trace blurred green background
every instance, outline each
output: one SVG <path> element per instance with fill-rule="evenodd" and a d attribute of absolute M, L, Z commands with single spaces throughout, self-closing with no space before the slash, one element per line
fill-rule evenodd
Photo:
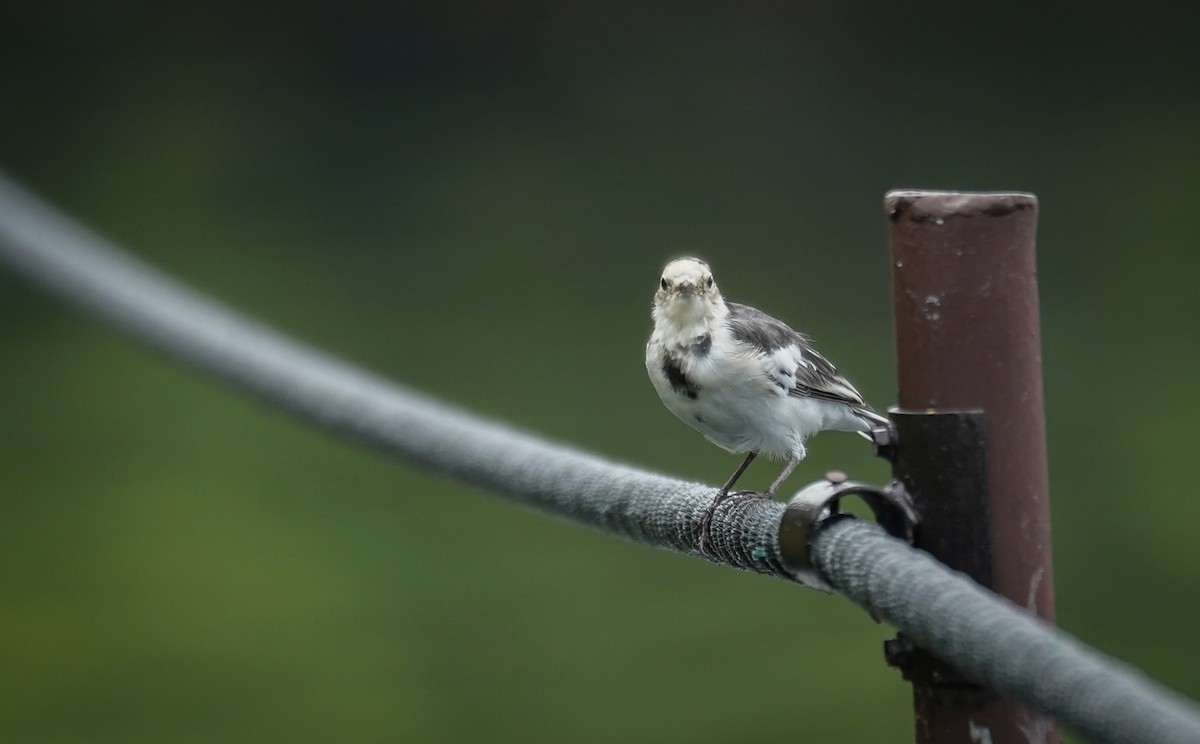
<path fill-rule="evenodd" d="M 1199 508 L 1193 486 L 1200 355 L 1196 205 L 1200 200 L 1200 96 L 1196 6 L 1164 13 L 1088 3 L 987 4 L 911 3 L 668 5 L 515 3 L 250 5 L 161 10 L 149 3 L 0 12 L 0 167 L 167 272 L 286 332 L 438 397 L 634 464 L 717 484 L 737 464 L 663 409 L 641 367 L 650 299 L 663 261 L 685 251 L 709 258 L 726 292 L 804 327 L 879 408 L 895 400 L 883 192 L 892 187 L 1029 190 L 1041 197 L 1040 270 L 1059 618 L 1063 627 L 1187 695 L 1200 698 L 1200 562 L 1194 559 Z M 845 600 L 627 543 L 541 515 L 329 438 L 129 342 L 0 268 L 0 740 L 18 742 L 503 741 L 909 741 L 909 688 L 881 662 L 880 642 L 891 634 Z M 824 434 L 789 485 L 796 488 L 834 466 L 874 481 L 887 474 L 855 436 Z M 756 465 L 747 483 L 764 487 L 775 470 Z"/>

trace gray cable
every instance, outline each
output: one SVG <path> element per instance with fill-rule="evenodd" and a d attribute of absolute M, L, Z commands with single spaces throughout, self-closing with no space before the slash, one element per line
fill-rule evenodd
<path fill-rule="evenodd" d="M 701 555 L 694 532 L 716 489 L 619 465 L 560 444 L 554 444 L 409 391 L 289 339 L 226 308 L 132 258 L 0 175 L 0 257 L 33 281 L 103 317 L 128 332 L 291 413 L 443 473 L 506 495 L 512 500 L 643 543 L 790 580 L 780 558 L 778 531 L 784 505 L 759 499 L 733 500 L 717 512 L 706 553 Z M 813 539 L 813 558 L 831 585 L 980 682 L 1019 699 L 1101 742 L 1200 742 L 1200 715 L 1192 703 L 1150 682 L 1134 670 L 1085 647 L 1058 630 L 1051 629 L 867 523 L 849 520 L 834 522 Z"/>
<path fill-rule="evenodd" d="M 883 533 L 878 527 L 858 520 L 839 520 L 830 524 L 813 539 L 813 560 L 827 580 L 844 595 L 895 625 L 917 644 L 951 663 L 966 675 L 1010 697 L 1021 700 L 1096 741 L 1114 744 L 1200 744 L 1200 712 L 1192 702 L 1148 679 L 1133 668 L 1089 648 L 1062 631 L 1046 625 L 920 551 L 916 551 Z"/>
<path fill-rule="evenodd" d="M 105 318 L 127 332 L 300 417 L 341 432 L 432 469 L 497 492 L 512 500 L 653 546 L 700 555 L 695 531 L 716 490 L 710 486 L 685 482 L 622 465 L 526 434 L 410 391 L 297 342 L 236 313 L 128 255 L 0 174 L 0 256 L 31 280 Z M 791 579 L 781 564 L 776 537 L 784 505 L 763 499 L 738 500 L 722 507 L 713 521 L 705 558 L 734 567 Z"/>

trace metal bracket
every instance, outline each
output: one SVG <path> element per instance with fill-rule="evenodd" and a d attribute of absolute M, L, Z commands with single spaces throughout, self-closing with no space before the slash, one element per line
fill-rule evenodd
<path fill-rule="evenodd" d="M 989 504 L 987 496 L 985 415 L 979 410 L 934 410 L 910 411 L 893 408 L 889 410 L 892 427 L 902 446 L 893 449 L 893 475 L 907 487 L 921 521 L 915 545 L 955 570 L 964 573 L 985 587 L 991 587 L 993 572 Z M 960 672 L 912 643 L 903 633 L 883 645 L 887 663 L 901 671 L 905 679 L 913 682 L 918 694 L 952 707 L 962 700 L 976 700 L 991 693 L 964 677 Z"/>
<path fill-rule="evenodd" d="M 835 591 L 820 575 L 811 559 L 811 540 L 818 531 L 831 522 L 854 517 L 840 511 L 841 498 L 856 494 L 870 507 L 878 524 L 892 535 L 912 544 L 917 518 L 911 500 L 901 484 L 897 480 L 882 488 L 849 480 L 843 472 L 831 471 L 821 480 L 808 485 L 795 494 L 789 502 L 781 519 L 778 535 L 783 564 L 797 581 L 807 586 L 829 592 Z"/>

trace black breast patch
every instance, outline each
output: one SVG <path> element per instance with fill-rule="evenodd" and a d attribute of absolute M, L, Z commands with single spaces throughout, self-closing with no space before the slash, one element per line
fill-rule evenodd
<path fill-rule="evenodd" d="M 662 366 L 662 370 L 673 390 L 684 395 L 690 399 L 694 400 L 698 398 L 699 389 L 685 374 L 677 358 L 668 354 L 665 358 Z"/>

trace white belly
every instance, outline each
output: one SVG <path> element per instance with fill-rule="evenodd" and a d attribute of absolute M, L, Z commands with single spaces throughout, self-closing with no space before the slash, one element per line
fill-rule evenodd
<path fill-rule="evenodd" d="M 653 340 L 647 349 L 647 371 L 664 405 L 679 418 L 696 429 L 717 446 L 732 452 L 754 452 L 780 457 L 802 459 L 805 453 L 805 440 L 822 429 L 856 430 L 864 427 L 847 405 L 818 399 L 791 396 L 768 378 L 760 360 L 751 357 L 714 352 L 704 357 L 685 357 L 681 359 L 683 371 L 695 388 L 694 398 L 672 386 L 661 366 L 662 350 Z"/>

